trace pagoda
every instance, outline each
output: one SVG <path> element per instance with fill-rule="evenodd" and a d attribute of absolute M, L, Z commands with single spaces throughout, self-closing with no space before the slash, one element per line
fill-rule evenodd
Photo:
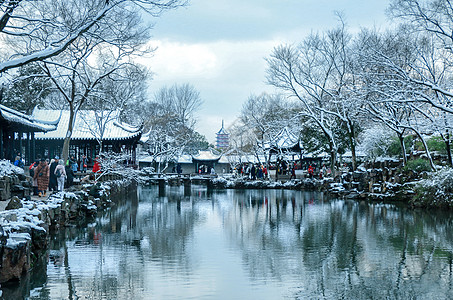
<path fill-rule="evenodd" d="M 216 148 L 221 149 L 225 149 L 229 147 L 229 135 L 224 128 L 224 122 L 222 119 L 222 126 L 220 130 L 216 133 Z"/>

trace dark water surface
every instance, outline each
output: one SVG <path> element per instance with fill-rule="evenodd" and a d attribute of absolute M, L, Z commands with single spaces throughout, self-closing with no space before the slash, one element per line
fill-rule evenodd
<path fill-rule="evenodd" d="M 193 186 L 190 192 L 181 187 L 168 187 L 165 196 L 159 196 L 158 188 L 141 188 L 137 199 L 127 199 L 85 228 L 68 230 L 52 240 L 49 261 L 42 274 L 34 274 L 25 286 L 27 299 L 280 299 L 448 299 L 453 296 L 453 247 L 452 218 L 449 213 L 416 211 L 388 204 L 368 204 L 364 202 L 326 199 L 320 193 L 274 190 L 216 190 L 209 192 L 203 186 Z M 4 289 L 4 296 L 15 291 Z"/>

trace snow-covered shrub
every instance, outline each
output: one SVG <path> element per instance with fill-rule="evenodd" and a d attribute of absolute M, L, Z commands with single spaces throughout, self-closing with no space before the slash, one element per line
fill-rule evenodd
<path fill-rule="evenodd" d="M 129 158 L 129 154 L 125 152 L 118 153 L 110 152 L 103 152 L 100 156 L 98 160 L 101 166 L 101 171 L 95 174 L 95 180 L 98 181 L 102 176 L 109 175 L 118 175 L 127 180 L 131 180 L 137 182 L 142 182 L 143 179 L 139 170 L 137 170 L 130 165 L 125 164 Z"/>
<path fill-rule="evenodd" d="M 411 203 L 417 206 L 430 207 L 453 207 L 453 169 L 449 168 L 446 168 L 431 174 L 430 177 L 419 182 L 415 187 L 415 196 Z"/>
<path fill-rule="evenodd" d="M 360 137 L 361 143 L 358 145 L 357 150 L 364 153 L 367 157 L 369 159 L 373 160 L 378 157 L 387 155 L 389 148 L 393 141 L 395 137 L 394 133 L 386 127 L 380 126 L 376 126 L 366 130 L 362 133 Z"/>
<path fill-rule="evenodd" d="M 228 180 L 222 177 L 216 177 L 218 178 L 214 178 L 212 179 L 212 183 L 215 187 L 222 188 L 226 188 L 228 184 Z"/>

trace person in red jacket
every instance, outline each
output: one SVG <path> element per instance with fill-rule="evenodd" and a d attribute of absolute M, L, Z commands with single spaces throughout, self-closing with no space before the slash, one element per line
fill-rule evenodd
<path fill-rule="evenodd" d="M 313 178 L 314 170 L 314 168 L 310 165 L 308 168 L 308 173 L 310 178 Z"/>
<path fill-rule="evenodd" d="M 96 157 L 95 162 L 93 166 L 92 172 L 95 173 L 99 173 L 101 169 L 101 166 L 98 160 L 98 157 L 97 159 Z"/>

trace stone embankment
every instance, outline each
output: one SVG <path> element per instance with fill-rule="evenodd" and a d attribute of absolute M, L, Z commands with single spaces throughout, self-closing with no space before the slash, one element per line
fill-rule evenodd
<path fill-rule="evenodd" d="M 30 191 L 32 187 L 32 183 L 29 177 L 23 174 L 19 173 L 20 174 L 11 174 L 4 176 L 0 178 L 0 201 L 5 201 L 11 199 L 14 195 L 21 199 L 30 196 Z"/>
<path fill-rule="evenodd" d="M 111 197 L 123 190 L 125 186 L 131 182 L 119 181 L 85 186 L 78 191 L 72 192 L 63 192 L 52 194 L 47 198 L 31 199 L 29 190 L 25 181 L 31 180 L 25 176 L 25 180 L 21 180 L 22 174 L 9 174 L 0 178 L 0 184 L 2 184 L 2 196 L 14 195 L 8 203 L 4 211 L 0 211 L 0 283 L 19 279 L 27 272 L 32 269 L 35 263 L 44 255 L 48 246 L 49 232 L 68 225 L 81 222 L 96 215 L 98 210 L 112 204 Z"/>
<path fill-rule="evenodd" d="M 344 172 L 336 178 L 327 177 L 322 179 L 312 178 L 295 179 L 284 182 L 279 181 L 259 180 L 252 181 L 239 178 L 226 179 L 221 177 L 212 179 L 208 185 L 215 188 L 250 189 L 259 189 L 263 188 L 276 189 L 313 190 L 328 192 L 332 194 L 348 198 L 359 199 L 375 199 L 402 200 L 406 201 L 412 197 L 414 193 L 412 189 L 414 183 L 421 175 L 414 172 L 402 173 L 400 160 L 391 159 L 383 159 L 373 162 L 369 162 L 362 165 L 354 172 Z"/>
<path fill-rule="evenodd" d="M 368 162 L 361 165 L 356 171 L 352 172 L 343 173 L 338 183 L 332 183 L 329 188 L 329 192 L 350 198 L 382 200 L 409 201 L 414 195 L 413 186 L 424 175 L 413 171 L 403 171 L 401 161 L 394 159 L 382 159 L 374 162 Z"/>

